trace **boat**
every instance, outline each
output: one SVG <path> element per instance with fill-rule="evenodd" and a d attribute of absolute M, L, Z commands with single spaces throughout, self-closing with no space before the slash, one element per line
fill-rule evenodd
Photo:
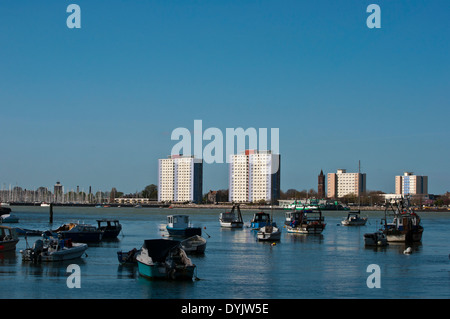
<path fill-rule="evenodd" d="M 19 218 L 15 215 L 10 213 L 6 214 L 4 214 L 0 216 L 0 223 L 17 223 L 19 222 Z"/>
<path fill-rule="evenodd" d="M 32 247 L 29 247 L 24 250 L 21 250 L 22 256 L 22 261 L 43 262 L 52 262 L 70 260 L 80 258 L 87 249 L 88 248 L 87 244 L 83 243 L 75 243 L 68 239 L 56 239 L 52 237 L 36 240 Z"/>
<path fill-rule="evenodd" d="M 104 219 L 99 219 L 101 220 L 97 220 L 98 225 L 97 229 L 103 232 L 102 239 L 112 239 L 117 238 L 117 237 L 122 229 L 122 225 L 120 224 L 118 220 Z"/>
<path fill-rule="evenodd" d="M 133 248 L 133 249 L 127 252 L 122 251 L 118 251 L 117 254 L 118 259 L 120 264 L 123 265 L 136 265 L 137 263 L 136 257 L 139 252 L 136 248 Z"/>
<path fill-rule="evenodd" d="M 230 212 L 221 213 L 219 219 L 221 227 L 228 228 L 243 228 L 243 221 L 239 205 L 235 204 L 232 208 Z M 235 214 L 235 210 L 237 211 L 237 215 Z"/>
<path fill-rule="evenodd" d="M 43 231 L 37 230 L 27 229 L 19 227 L 15 227 L 14 229 L 18 236 L 41 236 L 43 233 Z"/>
<path fill-rule="evenodd" d="M 257 237 L 259 241 L 280 241 L 281 237 L 281 232 L 279 228 L 275 226 L 269 225 L 267 225 L 260 228 L 257 233 Z"/>
<path fill-rule="evenodd" d="M 386 235 L 388 242 L 420 242 L 421 240 L 424 229 L 421 225 L 421 220 L 419 216 L 411 207 L 409 197 L 391 200 L 386 203 L 384 223 L 383 233 Z M 389 217 L 392 218 L 392 222 L 388 222 Z"/>
<path fill-rule="evenodd" d="M 0 225 L 0 252 L 10 251 L 14 251 L 16 249 L 16 245 L 19 241 L 17 234 L 13 228 L 6 226 Z"/>
<path fill-rule="evenodd" d="M 48 207 L 51 205 L 49 203 L 43 202 L 39 205 L 42 207 Z"/>
<path fill-rule="evenodd" d="M 179 241 L 166 239 L 153 239 L 149 240 L 145 240 L 143 245 L 139 253 L 136 258 L 138 266 L 138 271 L 141 276 L 150 279 L 186 280 L 192 280 L 196 267 L 183 249 L 182 249 Z"/>
<path fill-rule="evenodd" d="M 296 211 L 292 213 L 292 219 L 289 225 L 285 226 L 288 233 L 313 234 L 321 234 L 325 228 L 326 224 L 322 215 L 320 208 L 312 210 L 306 210 Z"/>
<path fill-rule="evenodd" d="M 359 211 L 349 212 L 346 218 L 341 221 L 341 225 L 346 226 L 363 226 L 365 225 L 367 221 L 367 217 L 360 217 L 360 211 L 358 210 Z"/>
<path fill-rule="evenodd" d="M 387 239 L 385 234 L 382 231 L 378 231 L 373 233 L 368 233 L 364 234 L 364 241 L 366 246 L 384 246 L 388 245 Z"/>
<path fill-rule="evenodd" d="M 308 199 L 303 202 L 295 200 L 294 203 L 290 204 L 286 209 L 301 210 L 308 210 L 315 209 L 319 208 L 319 201 L 314 199 Z"/>
<path fill-rule="evenodd" d="M 252 225 L 250 226 L 253 230 L 257 230 L 267 225 L 272 226 L 276 226 L 276 223 L 271 220 L 270 214 L 262 212 L 259 212 L 255 213 L 250 223 Z"/>
<path fill-rule="evenodd" d="M 57 229 L 49 232 L 58 234 L 63 239 L 70 239 L 74 242 L 89 243 L 94 243 L 102 241 L 103 232 L 94 226 L 86 224 L 72 223 L 67 223 L 69 224 L 64 224 Z"/>
<path fill-rule="evenodd" d="M 201 236 L 196 235 L 191 237 L 190 237 L 182 241 L 181 240 L 181 245 L 185 252 L 188 253 L 192 253 L 201 254 L 205 252 L 207 240 Z"/>
<path fill-rule="evenodd" d="M 197 235 L 201 236 L 202 232 L 201 227 L 193 227 L 190 223 L 188 215 L 168 215 L 167 218 L 167 224 L 166 229 L 170 236 L 181 237 L 186 237 L 184 238 L 191 237 Z"/>

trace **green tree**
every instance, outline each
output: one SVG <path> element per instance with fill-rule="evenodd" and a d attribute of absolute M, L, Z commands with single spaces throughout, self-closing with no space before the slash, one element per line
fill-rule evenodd
<path fill-rule="evenodd" d="M 151 185 L 146 186 L 142 192 L 141 192 L 143 197 L 145 198 L 152 199 L 156 200 L 158 196 L 158 193 L 157 186 L 153 184 L 149 184 Z"/>

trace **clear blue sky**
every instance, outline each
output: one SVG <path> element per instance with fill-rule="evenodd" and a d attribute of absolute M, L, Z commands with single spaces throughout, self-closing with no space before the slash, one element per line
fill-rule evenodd
<path fill-rule="evenodd" d="M 378 0 L 258 1 L 135 1 L 96 0 L 50 1 L 1 0 L 0 5 L 0 186 L 18 185 L 25 188 L 50 187 L 58 180 L 69 190 L 77 187 L 110 190 L 113 186 L 124 192 L 135 192 L 152 183 L 157 184 L 157 159 L 167 156 L 176 142 L 170 139 L 171 131 L 180 126 L 193 130 L 194 119 L 203 119 L 203 128 L 280 128 L 281 190 L 317 188 L 317 176 L 321 169 L 326 173 L 342 168 L 357 172 L 359 159 L 370 190 L 394 191 L 394 176 L 409 171 L 429 176 L 429 192 L 439 194 L 450 190 L 449 108 L 450 104 L 450 1 L 382 1 Z M 228 168 L 226 164 L 212 164 L 204 166 L 204 190 L 228 188 Z M 81 29 L 68 29 L 66 8 L 71 2 L 81 6 Z M 366 7 L 374 2 L 381 7 L 381 29 L 368 29 Z"/>

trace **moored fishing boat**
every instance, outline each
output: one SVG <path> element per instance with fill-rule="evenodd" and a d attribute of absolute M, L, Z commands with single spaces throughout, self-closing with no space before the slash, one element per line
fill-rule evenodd
<path fill-rule="evenodd" d="M 405 198 L 389 201 L 386 205 L 385 211 L 384 226 L 383 232 L 386 237 L 388 242 L 420 242 L 421 240 L 424 229 L 421 225 L 421 220 L 418 214 L 411 209 L 410 205 L 409 198 Z M 392 218 L 392 222 L 388 222 L 389 217 Z"/>
<path fill-rule="evenodd" d="M 154 239 L 150 240 L 145 240 L 143 245 L 139 253 L 136 258 L 138 265 L 138 270 L 140 275 L 149 279 L 189 280 L 192 280 L 196 267 L 187 256 L 185 251 L 181 247 L 180 242 L 175 240 L 161 239 Z"/>
<path fill-rule="evenodd" d="M 167 224 L 166 229 L 170 236 L 181 237 L 191 237 L 197 235 L 201 236 L 202 232 L 201 227 L 193 227 L 190 222 L 188 215 L 168 215 L 167 218 Z"/>
<path fill-rule="evenodd" d="M 10 227 L 6 226 L 0 225 L 0 252 L 11 251 L 15 250 L 16 249 L 16 245 L 19 241 L 19 239 L 14 229 Z"/>
<path fill-rule="evenodd" d="M 288 233 L 313 234 L 321 234 L 325 228 L 326 224 L 322 215 L 320 208 L 319 209 L 309 210 L 304 210 L 297 212 L 292 212 L 292 218 L 290 224 L 285 227 Z"/>
<path fill-rule="evenodd" d="M 221 213 L 219 219 L 221 227 L 228 228 L 242 228 L 244 223 L 242 217 L 239 205 L 238 204 L 234 204 L 230 212 Z M 235 210 L 237 211 L 237 215 L 235 214 Z"/>

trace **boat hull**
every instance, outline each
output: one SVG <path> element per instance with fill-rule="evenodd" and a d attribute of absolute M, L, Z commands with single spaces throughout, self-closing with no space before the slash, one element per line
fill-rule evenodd
<path fill-rule="evenodd" d="M 289 226 L 286 227 L 288 233 L 310 234 L 320 234 L 324 231 L 325 227 L 326 224 L 318 224 L 316 225 L 300 225 L 295 227 Z"/>
<path fill-rule="evenodd" d="M 102 232 L 69 232 L 71 231 L 64 232 L 64 231 L 59 233 L 63 239 L 70 239 L 74 242 L 85 243 L 96 243 L 101 241 L 102 239 Z"/>
<path fill-rule="evenodd" d="M 16 244 L 17 244 L 19 240 L 9 240 L 7 241 L 0 241 L 0 252 L 10 251 L 14 251 L 16 248 Z"/>
<path fill-rule="evenodd" d="M 381 233 L 366 233 L 368 234 L 364 234 L 364 240 L 365 246 L 386 246 L 388 241 L 385 235 Z"/>
<path fill-rule="evenodd" d="M 148 279 L 156 280 L 158 279 L 181 280 L 192 280 L 194 275 L 195 265 L 189 266 L 172 268 L 172 269 L 166 267 L 165 263 L 146 264 L 138 260 L 138 271 L 140 275 Z"/>
<path fill-rule="evenodd" d="M 272 229 L 268 229 L 265 227 L 263 227 L 258 231 L 257 236 L 258 240 L 261 241 L 279 241 L 281 238 L 281 234 L 280 230 L 276 227 L 272 227 Z"/>
<path fill-rule="evenodd" d="M 206 248 L 206 241 L 203 237 L 196 235 L 181 242 L 181 245 L 184 251 L 188 253 L 202 254 L 205 252 Z"/>
<path fill-rule="evenodd" d="M 344 226 L 364 226 L 366 224 L 367 220 L 368 219 L 361 219 L 359 220 L 350 220 L 352 221 L 346 220 L 342 220 L 341 223 Z"/>
<path fill-rule="evenodd" d="M 0 218 L 0 223 L 17 223 L 19 222 L 19 218 L 17 216 L 10 214 L 6 214 L 8 215 L 2 215 Z"/>
<path fill-rule="evenodd" d="M 199 227 L 179 228 L 175 228 L 167 226 L 166 228 L 170 236 L 179 237 L 191 237 L 196 235 L 201 236 L 201 228 Z"/>
<path fill-rule="evenodd" d="M 50 252 L 46 251 L 41 253 L 34 258 L 32 249 L 28 249 L 22 252 L 22 259 L 25 261 L 32 261 L 34 260 L 38 262 L 55 262 L 76 259 L 81 257 L 88 247 L 87 244 L 81 243 L 73 243 L 71 247 L 65 247 L 59 250 Z"/>
<path fill-rule="evenodd" d="M 220 221 L 220 223 L 221 227 L 226 228 L 243 228 L 243 222 L 235 221 L 227 222 L 229 221 Z"/>
<path fill-rule="evenodd" d="M 424 229 L 420 229 L 420 230 L 408 232 L 402 231 L 389 231 L 385 232 L 386 237 L 388 242 L 420 242 L 422 238 L 423 230 Z"/>

